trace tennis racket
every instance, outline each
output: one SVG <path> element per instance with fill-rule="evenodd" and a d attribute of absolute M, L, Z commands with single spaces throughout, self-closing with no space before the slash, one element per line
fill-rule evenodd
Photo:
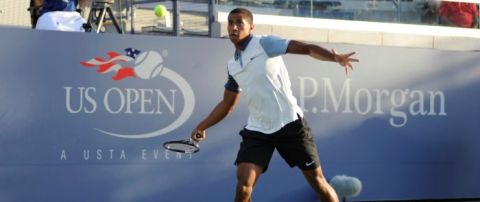
<path fill-rule="evenodd" d="M 168 150 L 176 152 L 185 153 L 189 154 L 198 152 L 200 150 L 198 142 L 190 138 L 190 139 L 168 141 L 163 144 L 164 148 Z M 198 137 L 199 135 L 200 134 L 195 135 Z"/>

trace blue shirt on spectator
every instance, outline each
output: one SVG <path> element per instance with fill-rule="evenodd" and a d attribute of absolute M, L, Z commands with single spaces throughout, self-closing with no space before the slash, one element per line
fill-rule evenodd
<path fill-rule="evenodd" d="M 45 13 L 53 11 L 76 11 L 76 7 L 78 2 L 78 0 L 44 0 L 41 11 L 40 10 L 40 15 L 42 15 Z"/>

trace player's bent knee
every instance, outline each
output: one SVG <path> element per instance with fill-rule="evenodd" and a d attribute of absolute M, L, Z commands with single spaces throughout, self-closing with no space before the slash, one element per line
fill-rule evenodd
<path fill-rule="evenodd" d="M 246 178 L 238 177 L 237 182 L 237 192 L 238 192 L 243 195 L 250 195 L 252 193 L 253 189 L 253 182 L 252 182 Z"/>
<path fill-rule="evenodd" d="M 236 197 L 236 201 L 249 201 L 251 197 L 253 191 L 253 187 L 245 186 L 238 184 L 237 183 Z"/>

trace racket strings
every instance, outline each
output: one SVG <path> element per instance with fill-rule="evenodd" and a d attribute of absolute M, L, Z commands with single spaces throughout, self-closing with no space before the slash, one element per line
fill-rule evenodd
<path fill-rule="evenodd" d="M 198 150 L 198 147 L 195 147 L 194 145 L 183 143 L 169 143 L 164 145 L 166 149 L 172 150 L 175 151 L 183 152 L 188 153 L 192 153 Z"/>

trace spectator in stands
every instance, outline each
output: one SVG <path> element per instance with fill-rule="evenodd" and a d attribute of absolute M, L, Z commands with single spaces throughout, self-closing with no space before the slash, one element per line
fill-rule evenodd
<path fill-rule="evenodd" d="M 34 6 L 37 10 L 37 12 L 39 17 L 36 25 L 36 29 L 52 30 L 65 31 L 82 31 L 85 21 L 80 15 L 77 11 L 77 7 L 79 3 L 83 5 L 87 4 L 89 0 L 34 0 Z"/>
<path fill-rule="evenodd" d="M 47 12 L 54 11 L 76 11 L 77 9 L 78 4 L 84 5 L 88 3 L 88 0 L 31 0 L 33 3 L 34 8 L 39 15 L 39 16 Z"/>
<path fill-rule="evenodd" d="M 477 27 L 478 19 L 478 9 L 476 3 L 456 2 L 446 1 L 442 1 L 439 8 L 439 22 L 444 25 L 451 26 L 469 28 L 473 28 Z"/>
<path fill-rule="evenodd" d="M 423 13 L 422 12 L 421 18 L 422 22 L 426 23 L 427 24 L 437 24 L 439 20 L 438 19 L 438 14 L 440 2 L 440 0 L 427 0 L 424 4 L 422 9 Z"/>

